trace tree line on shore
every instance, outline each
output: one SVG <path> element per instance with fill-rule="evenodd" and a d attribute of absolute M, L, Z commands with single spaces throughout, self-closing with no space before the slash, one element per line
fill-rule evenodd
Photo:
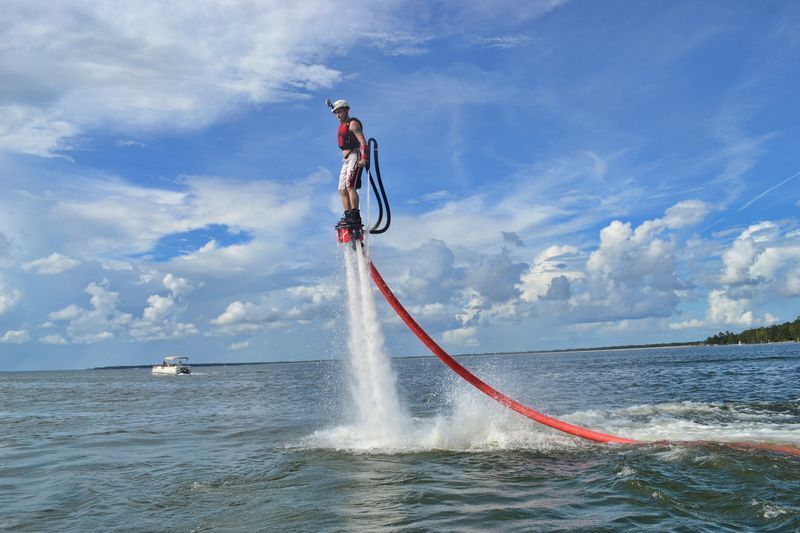
<path fill-rule="evenodd" d="M 720 345 L 729 344 L 755 344 L 773 342 L 800 341 L 800 316 L 794 321 L 772 326 L 749 329 L 737 334 L 729 331 L 721 332 L 713 336 L 707 338 L 703 343 Z"/>

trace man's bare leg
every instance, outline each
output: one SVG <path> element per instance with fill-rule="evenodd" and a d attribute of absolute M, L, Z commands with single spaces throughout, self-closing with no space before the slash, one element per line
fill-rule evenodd
<path fill-rule="evenodd" d="M 359 209 L 359 195 L 357 189 L 353 188 L 349 188 L 345 190 L 348 194 L 350 209 Z"/>
<path fill-rule="evenodd" d="M 351 205 L 351 200 L 348 188 L 340 191 L 339 190 L 341 198 L 344 211 L 348 211 L 352 208 Z"/>

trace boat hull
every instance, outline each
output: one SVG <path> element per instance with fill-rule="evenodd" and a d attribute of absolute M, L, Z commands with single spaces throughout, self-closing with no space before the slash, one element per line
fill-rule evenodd
<path fill-rule="evenodd" d="M 190 367 L 182 365 L 172 365 L 168 366 L 162 365 L 154 365 L 152 368 L 152 375 L 170 375 L 191 374 Z"/>

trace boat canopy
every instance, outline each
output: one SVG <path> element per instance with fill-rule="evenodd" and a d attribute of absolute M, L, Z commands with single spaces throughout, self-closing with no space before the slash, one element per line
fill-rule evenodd
<path fill-rule="evenodd" d="M 185 363 L 189 360 L 188 356 L 166 356 L 168 357 L 164 357 L 164 362 L 172 364 Z"/>

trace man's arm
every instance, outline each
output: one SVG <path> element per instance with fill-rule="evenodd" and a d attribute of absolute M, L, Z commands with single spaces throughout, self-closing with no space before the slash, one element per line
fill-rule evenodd
<path fill-rule="evenodd" d="M 361 146 L 361 157 L 358 164 L 362 167 L 366 166 L 369 160 L 368 143 L 362 130 L 362 126 L 359 120 L 351 120 L 349 127 L 350 131 L 355 135 Z"/>

